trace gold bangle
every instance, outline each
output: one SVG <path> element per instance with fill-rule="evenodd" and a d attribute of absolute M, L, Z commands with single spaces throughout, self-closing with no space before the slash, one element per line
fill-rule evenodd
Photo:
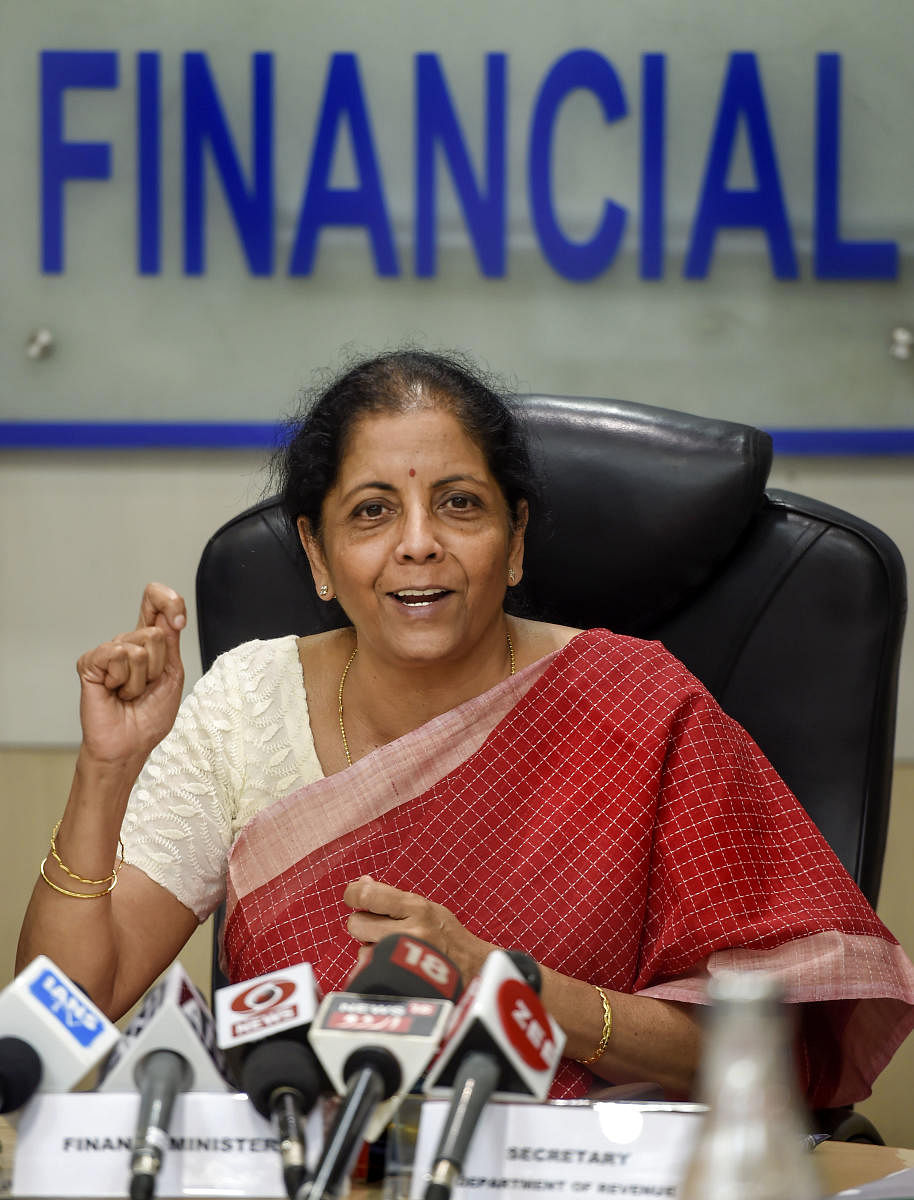
<path fill-rule="evenodd" d="M 124 847 L 120 835 L 118 840 L 120 856 L 118 861 L 109 875 L 101 879 L 92 879 L 79 875 L 66 866 L 60 857 L 56 844 L 56 836 L 63 821 L 59 820 L 52 829 L 50 840 L 50 852 L 58 866 L 69 878 L 88 885 L 99 886 L 110 883 L 116 879 L 118 870 L 124 861 Z"/>
<path fill-rule="evenodd" d="M 605 1052 L 612 1032 L 612 1011 L 608 997 L 604 989 L 597 985 L 593 985 L 600 996 L 603 1008 L 603 1028 L 599 1042 L 594 1052 L 589 1057 L 576 1060 L 583 1065 L 589 1065 L 599 1060 Z"/>
<path fill-rule="evenodd" d="M 92 900 L 102 898 L 110 894 L 113 890 L 117 881 L 116 871 L 108 886 L 104 891 L 97 893 L 85 893 L 75 892 L 61 887 L 48 878 L 45 872 L 47 860 L 47 855 L 40 865 L 40 874 L 47 885 L 60 894 L 68 897 L 86 900 Z"/>

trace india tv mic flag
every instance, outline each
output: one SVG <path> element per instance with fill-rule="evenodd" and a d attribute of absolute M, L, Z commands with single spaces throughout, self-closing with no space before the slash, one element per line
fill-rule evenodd
<path fill-rule="evenodd" d="M 404 1094 L 414 1085 L 439 1047 L 456 998 L 462 987 L 459 972 L 453 962 L 423 940 L 403 934 L 391 934 L 374 945 L 367 961 L 352 973 L 345 992 L 327 994 L 319 1007 L 308 1037 L 338 1095 L 346 1094 L 354 1059 L 367 1050 L 377 1050 L 379 1059 L 389 1059 L 390 1075 L 385 1094 L 362 1132 L 367 1141 L 377 1138 L 392 1116 Z"/>
<path fill-rule="evenodd" d="M 343 1097 L 313 1179 L 300 1187 L 296 1200 L 326 1200 L 342 1194 L 361 1142 L 377 1138 L 409 1089 L 413 1086 L 438 1048 L 462 980 L 455 964 L 430 944 L 405 934 L 393 934 L 374 944 L 367 960 L 349 980 L 347 992 L 328 994 L 321 1003 L 308 1036 L 335 1089 Z"/>

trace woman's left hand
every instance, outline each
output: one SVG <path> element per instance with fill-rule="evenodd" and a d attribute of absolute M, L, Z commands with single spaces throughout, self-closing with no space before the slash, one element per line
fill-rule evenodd
<path fill-rule="evenodd" d="M 347 928 L 350 934 L 363 944 L 374 943 L 391 934 L 406 933 L 428 942 L 451 959 L 460 971 L 465 986 L 479 971 L 486 957 L 495 947 L 470 933 L 447 908 L 420 895 L 404 891 L 376 880 L 369 876 L 363 876 L 348 885 L 343 894 L 344 903 L 356 910 L 347 920 Z"/>
<path fill-rule="evenodd" d="M 590 1068 L 598 1077 L 617 1083 L 654 1080 L 676 1096 L 689 1096 L 700 1049 L 698 1021 L 689 1005 L 610 990 L 613 1018 L 612 1033 L 604 1056 Z M 420 895 L 403 891 L 365 875 L 347 886 L 343 894 L 344 903 L 356 910 L 347 918 L 347 930 L 362 944 L 372 944 L 393 933 L 406 933 L 426 941 L 448 956 L 459 969 L 465 986 L 479 972 L 486 957 L 496 947 L 471 934 L 448 909 Z M 568 1036 L 564 1052 L 567 1057 L 588 1057 L 602 1038 L 605 1027 L 605 1011 L 601 997 L 591 983 L 573 979 L 542 966 L 543 983 L 541 997 L 546 1010 L 558 1021 Z"/>

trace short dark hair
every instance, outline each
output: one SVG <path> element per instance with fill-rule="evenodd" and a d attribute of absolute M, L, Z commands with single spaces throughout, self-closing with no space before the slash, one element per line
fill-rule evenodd
<path fill-rule="evenodd" d="M 464 355 L 409 348 L 391 351 L 351 363 L 329 384 L 305 401 L 302 412 L 288 424 L 287 439 L 274 460 L 274 478 L 286 515 L 294 526 L 299 517 L 306 517 L 315 535 L 320 536 L 322 504 L 337 478 L 348 438 L 355 423 L 366 414 L 402 412 L 418 402 L 452 411 L 468 437 L 478 445 L 505 498 L 513 522 L 517 521 L 521 502 L 526 501 L 532 513 L 539 498 L 524 419 L 517 404 L 493 384 Z"/>

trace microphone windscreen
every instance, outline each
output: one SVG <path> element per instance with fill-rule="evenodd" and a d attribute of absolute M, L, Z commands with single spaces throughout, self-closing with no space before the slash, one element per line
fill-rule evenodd
<path fill-rule="evenodd" d="M 42 1074 L 42 1065 L 38 1054 L 30 1044 L 17 1037 L 10 1036 L 0 1038 L 0 1113 L 15 1111 L 28 1101 L 40 1085 Z"/>
<path fill-rule="evenodd" d="M 249 1054 L 241 1071 L 241 1085 L 257 1111 L 268 1119 L 271 1113 L 270 1098 L 277 1087 L 294 1088 L 303 1096 L 303 1107 L 309 1109 L 318 1099 L 322 1090 L 323 1080 L 322 1072 L 311 1049 L 297 1041 L 276 1039 L 257 1045 Z"/>
<path fill-rule="evenodd" d="M 539 966 L 531 956 L 520 950 L 506 951 L 513 964 L 529 987 L 538 994 L 541 990 L 542 982 L 541 972 Z"/>
<path fill-rule="evenodd" d="M 345 990 L 354 994 L 457 1000 L 462 990 L 460 972 L 453 962 L 429 943 L 406 934 L 392 934 L 382 939 L 373 946 L 368 961 L 351 975 Z"/>

